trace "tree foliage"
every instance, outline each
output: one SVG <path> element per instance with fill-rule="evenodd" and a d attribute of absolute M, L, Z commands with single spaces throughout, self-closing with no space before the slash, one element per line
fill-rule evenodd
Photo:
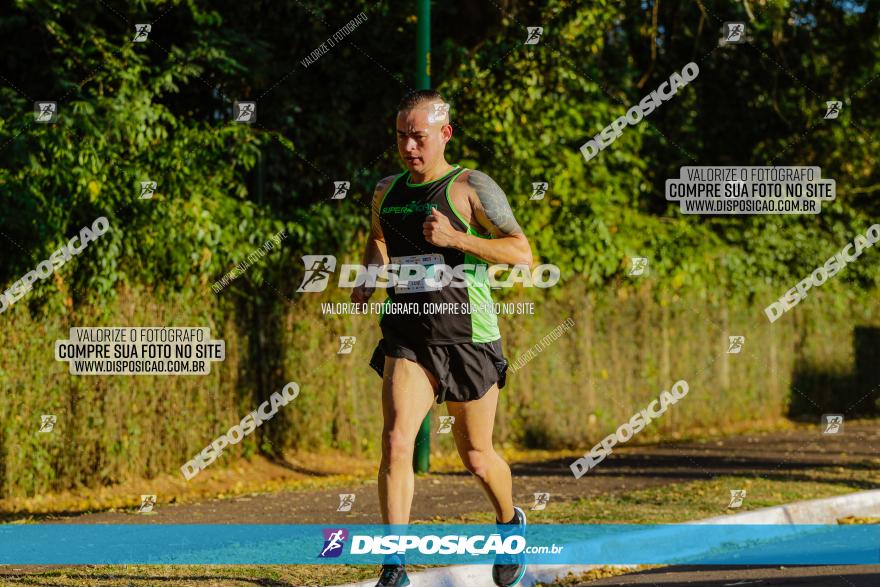
<path fill-rule="evenodd" d="M 451 103 L 455 132 L 449 159 L 488 171 L 506 190 L 540 260 L 560 265 L 565 279 L 584 280 L 596 287 L 618 280 L 628 257 L 647 256 L 663 288 L 694 287 L 721 295 L 754 291 L 769 282 L 787 284 L 810 271 L 876 219 L 878 80 L 878 1 L 676 2 L 633 0 L 620 3 L 514 2 L 434 4 L 432 78 Z M 98 216 L 109 217 L 114 230 L 59 276 L 75 300 L 109 295 L 125 280 L 179 290 L 203 290 L 280 228 L 290 233 L 285 253 L 254 269 L 233 287 L 243 296 L 291 295 L 297 257 L 307 252 L 348 252 L 366 226 L 374 181 L 399 169 L 392 127 L 395 103 L 413 85 L 415 16 L 413 3 L 383 0 L 366 7 L 351 1 L 298 3 L 180 2 L 99 3 L 20 0 L 0 17 L 3 118 L 0 122 L 0 223 L 7 260 L 0 272 L 6 287 Z M 663 198 L 664 183 L 683 165 L 821 165 L 823 176 L 836 179 L 838 200 L 824 205 L 821 216 L 685 217 Z M 700 77 L 588 163 L 577 148 L 692 59 L 700 65 Z M 369 19 L 310 66 L 301 61 L 363 9 Z M 746 20 L 751 35 L 747 45 L 718 47 L 721 25 L 726 20 Z M 231 121 L 234 100 L 258 102 L 258 123 L 246 126 Z M 61 116 L 54 125 L 34 123 L 33 102 L 57 100 Z M 877 282 L 877 264 L 858 263 L 847 274 L 866 287 Z M 329 200 L 334 180 L 352 180 L 352 196 L 342 202 Z M 823 120 L 825 100 L 844 100 L 840 119 Z M 533 181 L 550 182 L 545 201 L 528 200 Z M 141 180 L 159 183 L 154 200 L 137 199 Z M 544 26 L 541 43 L 525 46 L 526 26 Z M 134 25 L 152 22 L 148 42 L 133 43 Z"/>

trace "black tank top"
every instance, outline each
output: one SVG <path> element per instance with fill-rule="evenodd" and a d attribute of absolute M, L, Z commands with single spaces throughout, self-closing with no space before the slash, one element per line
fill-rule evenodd
<path fill-rule="evenodd" d="M 412 183 L 409 171 L 397 176 L 382 199 L 379 216 L 380 222 L 391 263 L 400 263 L 400 258 L 418 256 L 420 260 L 406 260 L 406 264 L 429 264 L 434 260 L 453 268 L 466 264 L 462 274 L 468 287 L 445 286 L 434 291 L 397 291 L 393 288 L 387 288 L 388 296 L 380 323 L 384 334 L 418 343 L 431 345 L 492 342 L 500 338 L 496 317 L 493 311 L 490 287 L 486 275 L 486 261 L 453 248 L 439 247 L 428 242 L 423 235 L 423 224 L 433 207 L 446 216 L 455 230 L 478 236 L 463 219 L 453 205 L 449 192 L 451 184 L 466 169 L 456 166 L 440 179 L 420 184 Z M 420 309 L 418 314 L 395 311 L 404 304 Z M 436 304 L 454 304 L 441 313 Z M 442 261 L 430 256 L 441 255 Z"/>

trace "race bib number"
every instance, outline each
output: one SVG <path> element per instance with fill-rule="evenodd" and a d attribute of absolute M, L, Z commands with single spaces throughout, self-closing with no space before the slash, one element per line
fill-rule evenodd
<path fill-rule="evenodd" d="M 398 280 L 394 290 L 396 294 L 415 293 L 431 291 L 438 291 L 443 288 L 440 284 L 442 273 L 442 269 L 434 266 L 444 264 L 444 257 L 440 254 L 427 254 L 399 257 L 392 257 L 391 262 L 399 266 L 398 273 Z M 421 266 L 423 270 L 416 269 Z"/>

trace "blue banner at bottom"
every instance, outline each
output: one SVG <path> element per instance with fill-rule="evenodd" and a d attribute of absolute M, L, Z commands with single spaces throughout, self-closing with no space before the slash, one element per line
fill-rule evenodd
<path fill-rule="evenodd" d="M 404 554 L 407 564 L 493 564 L 496 555 L 524 557 L 528 564 L 681 564 L 720 565 L 875 564 L 880 563 L 880 525 L 704 525 L 700 524 L 620 525 L 530 524 L 520 537 L 493 525 L 414 524 L 407 526 L 367 525 L 204 525 L 141 524 L 119 525 L 38 524 L 34 525 L 0 525 L 0 564 L 238 564 L 267 565 L 314 564 L 381 564 L 388 556 Z"/>

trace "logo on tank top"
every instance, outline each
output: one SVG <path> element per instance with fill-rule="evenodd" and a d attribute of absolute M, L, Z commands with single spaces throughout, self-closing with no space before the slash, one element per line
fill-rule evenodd
<path fill-rule="evenodd" d="M 420 203 L 413 200 L 402 206 L 386 206 L 382 208 L 381 213 L 384 214 L 399 214 L 405 216 L 414 213 L 430 214 L 431 210 L 439 208 L 437 203 Z"/>

